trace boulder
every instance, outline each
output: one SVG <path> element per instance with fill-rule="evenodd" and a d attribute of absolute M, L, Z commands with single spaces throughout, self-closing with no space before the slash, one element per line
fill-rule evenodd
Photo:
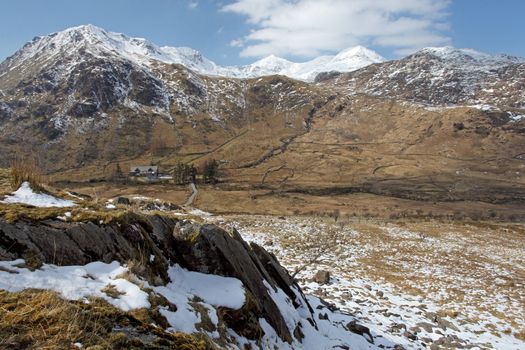
<path fill-rule="evenodd" d="M 421 328 L 426 331 L 426 332 L 431 333 L 433 332 L 433 328 L 436 326 L 432 324 L 427 322 L 420 322 L 415 325 Z"/>
<path fill-rule="evenodd" d="M 115 202 L 116 204 L 120 205 L 124 205 L 128 206 L 131 205 L 131 201 L 128 198 L 124 197 L 118 197 Z"/>
<path fill-rule="evenodd" d="M 417 335 L 414 334 L 414 333 L 407 331 L 406 330 L 403 334 L 403 336 L 409 339 L 414 341 L 417 340 Z"/>
<path fill-rule="evenodd" d="M 317 283 L 322 285 L 327 284 L 330 282 L 330 272 L 325 270 L 319 270 L 314 276 L 312 280 Z"/>
<path fill-rule="evenodd" d="M 267 281 L 270 288 L 281 288 L 290 298 L 296 307 L 304 306 L 312 313 L 311 308 L 290 275 L 277 261 L 274 256 L 267 252 L 261 247 L 255 244 L 248 245 L 235 229 L 229 233 L 214 225 L 207 224 L 200 227 L 198 232 L 194 231 L 190 236 L 177 241 L 178 261 L 182 266 L 201 272 L 233 277 L 237 278 L 242 281 L 246 289 L 253 295 L 254 308 L 263 310 L 262 315 L 275 330 L 282 339 L 288 342 L 292 341 L 292 335 L 278 307 L 271 298 L 270 291 L 263 281 Z M 308 320 L 315 324 L 313 316 Z"/>
<path fill-rule="evenodd" d="M 369 328 L 360 324 L 358 324 L 355 320 L 350 322 L 346 325 L 346 328 L 351 332 L 361 335 L 366 338 L 369 342 L 373 344 L 374 340 Z"/>

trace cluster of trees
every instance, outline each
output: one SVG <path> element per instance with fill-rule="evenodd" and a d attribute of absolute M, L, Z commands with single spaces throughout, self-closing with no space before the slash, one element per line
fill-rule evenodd
<path fill-rule="evenodd" d="M 207 160 L 204 164 L 202 173 L 204 182 L 209 183 L 216 183 L 219 175 L 219 163 L 214 159 L 210 159 L 212 160 Z"/>
<path fill-rule="evenodd" d="M 179 185 L 186 184 L 193 182 L 196 182 L 197 175 L 201 175 L 203 182 L 208 183 L 216 183 L 218 179 L 219 175 L 219 162 L 214 159 L 206 161 L 199 170 L 192 164 L 177 163 L 173 171 L 174 182 Z"/>
<path fill-rule="evenodd" d="M 114 174 L 114 178 L 119 179 L 120 179 L 124 178 L 124 174 L 121 168 L 120 163 L 117 163 L 115 169 Z"/>
<path fill-rule="evenodd" d="M 197 170 L 193 164 L 185 164 L 178 162 L 175 167 L 173 173 L 174 182 L 180 185 L 195 182 L 197 173 Z"/>

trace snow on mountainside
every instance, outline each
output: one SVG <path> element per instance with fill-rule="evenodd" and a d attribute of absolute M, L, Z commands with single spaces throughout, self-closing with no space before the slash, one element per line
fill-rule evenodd
<path fill-rule="evenodd" d="M 14 55 L 6 60 L 0 69 L 0 76 L 32 59 L 43 58 L 50 60 L 58 55 L 82 49 L 96 56 L 111 54 L 119 56 L 136 64 L 144 66 L 149 66 L 157 61 L 173 64 L 180 64 L 198 73 L 208 75 L 241 78 L 250 78 L 278 74 L 301 80 L 312 81 L 318 73 L 331 71 L 348 72 L 364 67 L 370 64 L 386 61 L 382 57 L 373 51 L 360 46 L 345 50 L 335 56 L 323 56 L 304 63 L 295 63 L 279 57 L 269 56 L 249 65 L 224 67 L 218 65 L 205 57 L 197 51 L 186 47 L 160 47 L 142 38 L 132 38 L 119 33 L 110 32 L 92 25 L 84 25 L 71 28 L 43 37 L 37 37 L 27 44 Z"/>
<path fill-rule="evenodd" d="M 323 80 L 327 84 L 334 84 L 350 94 L 360 93 L 416 102 L 430 105 L 487 104 L 498 106 L 502 105 L 520 108 L 525 107 L 525 96 L 523 89 L 525 82 L 525 59 L 506 55 L 490 55 L 470 49 L 458 49 L 451 47 L 441 47 L 439 48 L 426 48 L 402 59 L 382 63 L 344 74 L 328 75 Z"/>
<path fill-rule="evenodd" d="M 373 51 L 361 46 L 356 47 L 345 50 L 334 56 L 322 56 L 306 62 L 300 63 L 295 63 L 272 55 L 256 62 L 250 65 L 238 67 L 228 67 L 224 69 L 224 75 L 236 77 L 253 77 L 276 74 L 283 75 L 293 78 L 306 81 L 313 81 L 317 74 L 324 72 L 338 71 L 339 72 L 350 72 L 367 66 L 374 63 L 380 63 L 385 61 L 385 59 Z"/>
<path fill-rule="evenodd" d="M 444 47 L 429 47 L 421 50 L 414 54 L 415 56 L 430 55 L 434 56 L 442 60 L 447 61 L 448 64 L 466 68 L 470 68 L 474 67 L 483 68 L 501 66 L 518 63 L 525 63 L 525 59 L 504 54 L 492 55 L 484 53 L 471 49 L 459 49 L 449 46 Z"/>
<path fill-rule="evenodd" d="M 182 64 L 191 69 L 214 71 L 216 65 L 192 49 L 183 47 L 179 48 L 159 47 L 142 38 L 131 38 L 123 34 L 110 32 L 92 25 L 83 25 L 45 36 L 35 38 L 2 64 L 8 70 L 12 70 L 28 61 L 43 58 L 50 61 L 58 55 L 71 53 L 80 50 L 98 57 L 110 54 L 126 59 L 138 65 L 149 66 L 153 60 L 178 64 Z"/>

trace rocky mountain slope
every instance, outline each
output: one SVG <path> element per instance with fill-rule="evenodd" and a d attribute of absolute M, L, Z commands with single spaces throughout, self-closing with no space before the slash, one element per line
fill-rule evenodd
<path fill-rule="evenodd" d="M 241 79 L 199 73 L 205 66 L 213 70 L 214 65 L 191 50 L 160 48 L 142 39 L 134 39 L 90 26 L 82 26 L 34 40 L 0 65 L 0 144 L 5 151 L 0 156 L 0 163 L 7 165 L 16 154 L 37 156 L 45 170 L 68 179 L 89 179 L 106 177 L 117 164 L 157 163 L 168 170 L 179 161 L 199 163 L 211 158 L 219 159 L 225 182 L 244 183 L 281 190 L 333 194 L 360 192 L 390 195 L 413 199 L 461 200 L 466 198 L 491 202 L 522 201 L 525 180 L 523 174 L 525 75 L 523 59 L 506 56 L 490 56 L 472 51 L 447 48 L 428 48 L 401 60 L 373 64 L 349 73 L 331 72 L 319 74 L 315 84 L 278 75 Z M 330 61 L 331 67 L 347 67 L 353 60 L 374 55 L 362 48 L 355 48 L 331 58 L 322 58 L 308 64 L 304 70 L 277 58 L 266 58 L 267 64 L 256 64 L 246 70 L 256 75 L 263 74 L 263 67 L 275 66 L 300 73 L 324 70 L 322 62 Z"/>
<path fill-rule="evenodd" d="M 429 105 L 485 104 L 513 108 L 525 108 L 524 80 L 525 68 L 525 59 L 506 55 L 490 55 L 467 49 L 455 49 L 451 47 L 427 48 L 400 60 L 387 62 L 377 65 L 370 66 L 352 73 L 327 75 L 326 78 L 349 94 L 361 93 L 401 100 L 406 100 Z M 319 80 L 323 79 L 322 75 Z"/>

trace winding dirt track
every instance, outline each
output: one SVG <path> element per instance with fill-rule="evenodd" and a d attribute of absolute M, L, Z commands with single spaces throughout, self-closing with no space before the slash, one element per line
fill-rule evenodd
<path fill-rule="evenodd" d="M 190 183 L 190 187 L 192 191 L 185 204 L 183 205 L 186 207 L 192 206 L 193 203 L 198 193 L 197 187 L 196 187 L 194 183 Z"/>

